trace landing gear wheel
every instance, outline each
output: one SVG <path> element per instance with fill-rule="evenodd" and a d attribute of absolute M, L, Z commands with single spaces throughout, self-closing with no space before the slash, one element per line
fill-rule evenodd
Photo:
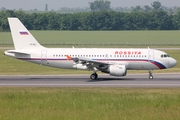
<path fill-rule="evenodd" d="M 92 79 L 90 80 L 94 80 L 98 78 L 98 76 L 95 72 L 95 74 L 91 74 L 90 78 Z"/>
<path fill-rule="evenodd" d="M 153 79 L 152 70 L 149 70 L 149 79 Z"/>
<path fill-rule="evenodd" d="M 149 79 L 153 79 L 153 76 L 151 75 L 150 74 Z"/>

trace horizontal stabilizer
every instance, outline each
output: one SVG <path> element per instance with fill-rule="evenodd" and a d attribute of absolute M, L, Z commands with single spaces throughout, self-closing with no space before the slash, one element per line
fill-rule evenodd
<path fill-rule="evenodd" d="M 5 52 L 9 53 L 20 54 L 27 55 L 31 55 L 28 53 L 26 53 L 19 50 L 8 50 Z"/>

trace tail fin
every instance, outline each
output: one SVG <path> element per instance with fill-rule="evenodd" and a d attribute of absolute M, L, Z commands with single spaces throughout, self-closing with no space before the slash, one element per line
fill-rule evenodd
<path fill-rule="evenodd" d="M 42 47 L 32 35 L 27 29 L 21 22 L 18 18 L 8 18 L 8 20 L 10 27 L 12 37 L 14 44 L 14 46 L 16 50 L 26 48 L 42 48 Z"/>

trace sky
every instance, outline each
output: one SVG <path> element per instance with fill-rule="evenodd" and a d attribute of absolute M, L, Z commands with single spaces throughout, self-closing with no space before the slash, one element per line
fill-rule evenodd
<path fill-rule="evenodd" d="M 3 6 L 4 7 L 7 9 L 14 9 L 19 10 L 17 9 L 29 10 L 34 9 L 41 10 L 45 10 L 45 4 L 48 4 L 48 9 L 50 10 L 52 9 L 57 10 L 63 7 L 74 8 L 80 7 L 79 8 L 89 7 L 89 2 L 92 2 L 96 0 L 0 0 L 0 10 Z M 140 5 L 140 6 L 149 5 L 149 6 L 155 1 L 160 1 L 163 6 L 172 7 L 176 6 L 180 7 L 180 0 L 109 0 L 111 3 L 111 7 L 128 7 Z"/>

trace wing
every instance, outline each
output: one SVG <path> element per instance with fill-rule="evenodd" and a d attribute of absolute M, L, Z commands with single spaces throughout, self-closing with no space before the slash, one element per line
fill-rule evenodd
<path fill-rule="evenodd" d="M 71 56 L 71 60 L 73 60 L 76 64 L 80 64 L 85 65 L 90 69 L 94 69 L 95 68 L 101 71 L 105 71 L 109 66 L 110 64 L 107 62 L 102 62 L 95 60 L 94 60 L 87 58 L 72 58 Z M 70 56 L 67 56 L 68 61 L 70 58 Z"/>

